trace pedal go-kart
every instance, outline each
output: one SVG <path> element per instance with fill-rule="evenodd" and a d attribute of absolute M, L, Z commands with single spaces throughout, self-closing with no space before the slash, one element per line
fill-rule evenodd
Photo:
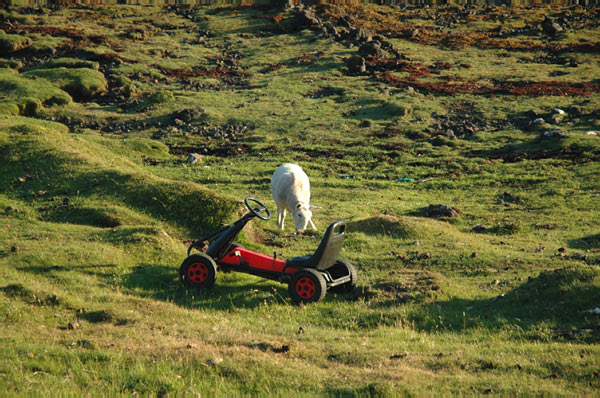
<path fill-rule="evenodd" d="M 246 249 L 234 241 L 246 224 L 255 217 L 266 221 L 272 216 L 266 206 L 255 198 L 245 197 L 244 202 L 249 212 L 238 220 L 206 237 L 195 241 L 188 247 L 187 256 L 180 268 L 180 279 L 187 288 L 211 288 L 215 283 L 218 270 L 242 272 L 288 284 L 288 291 L 291 298 L 297 304 L 321 301 L 328 291 L 339 293 L 347 293 L 353 289 L 357 280 L 356 270 L 351 263 L 337 258 L 343 244 L 346 223 L 337 220 L 328 227 L 317 249 L 313 254 L 292 258 L 286 261 L 277 258 L 277 252 L 272 257 Z M 205 252 L 190 254 L 194 248 L 201 250 L 206 246 Z"/>

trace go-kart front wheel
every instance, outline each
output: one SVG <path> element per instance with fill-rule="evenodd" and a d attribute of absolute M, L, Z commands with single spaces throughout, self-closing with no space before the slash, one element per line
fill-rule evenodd
<path fill-rule="evenodd" d="M 321 273 L 312 269 L 304 269 L 295 273 L 288 285 L 288 291 L 291 298 L 294 303 L 298 304 L 302 303 L 317 302 L 321 300 L 325 297 L 327 289 L 325 279 Z"/>
<path fill-rule="evenodd" d="M 215 282 L 217 274 L 217 266 L 212 258 L 204 254 L 193 254 L 186 258 L 183 262 L 180 268 L 180 278 L 186 287 L 191 288 L 209 288 L 213 286 Z"/>

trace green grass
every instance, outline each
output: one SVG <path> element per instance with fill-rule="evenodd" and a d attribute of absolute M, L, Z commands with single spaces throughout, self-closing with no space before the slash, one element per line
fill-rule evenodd
<path fill-rule="evenodd" d="M 585 132 L 598 131 L 600 96 L 526 96 L 459 94 L 452 96 L 389 87 L 370 76 L 348 76 L 344 61 L 358 50 L 305 29 L 281 33 L 292 24 L 289 10 L 280 27 L 268 19 L 282 10 L 216 7 L 169 10 L 144 5 L 47 9 L 39 15 L 17 8 L 1 15 L 25 25 L 67 27 L 74 22 L 83 35 L 107 36 L 101 42 L 83 39 L 70 53 L 67 36 L 27 34 L 32 49 L 1 58 L 0 84 L 0 386 L 6 394 L 57 393 L 193 394 L 383 396 L 432 394 L 593 395 L 600 386 L 600 318 L 592 311 L 600 300 L 599 174 L 600 138 Z M 293 236 L 290 218 L 284 232 L 277 231 L 275 220 L 251 222 L 238 240 L 251 249 L 288 258 L 313 252 L 328 224 L 342 218 L 349 224 L 341 256 L 357 266 L 359 285 L 348 295 L 329 294 L 322 302 L 300 307 L 292 305 L 285 285 L 242 274 L 219 272 L 214 289 L 187 292 L 177 277 L 189 242 L 239 217 L 244 196 L 256 196 L 275 212 L 268 183 L 275 168 L 283 162 L 298 162 L 310 176 L 317 231 Z M 591 82 L 598 65 L 597 53 L 575 53 L 579 66 L 531 63 L 540 52 L 472 47 L 454 50 L 397 38 L 390 39 L 411 62 L 448 62 L 453 66 L 428 79 L 504 80 Z M 507 27 L 517 27 L 563 9 L 507 9 Z M 498 23 L 478 17 L 453 29 L 464 32 L 489 31 Z M 437 130 L 458 129 L 463 119 L 474 123 L 473 134 L 455 139 Z M 457 210 L 457 217 L 428 217 L 428 206 L 441 204 Z M 432 25 L 426 11 L 417 11 L 406 23 Z M 560 44 L 577 42 L 589 27 L 556 39 Z M 167 70 L 215 72 L 179 78 Z M 552 109 L 579 109 L 552 121 Z M 30 62 L 32 54 L 56 54 L 43 63 Z M 543 137 L 556 126 L 569 134 L 565 137 Z M 367 6 L 399 15 L 413 11 Z M 188 151 L 203 155 L 197 163 L 188 162 Z M 532 108 L 546 123 L 532 125 Z M 541 40 L 537 33 L 511 40 Z M 236 73 L 219 79 L 224 68 Z"/>

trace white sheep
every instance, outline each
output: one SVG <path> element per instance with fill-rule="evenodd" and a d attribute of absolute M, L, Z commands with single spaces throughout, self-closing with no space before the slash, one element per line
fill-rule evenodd
<path fill-rule="evenodd" d="M 314 230 L 318 230 L 312 220 L 312 209 L 316 209 L 320 207 L 309 205 L 310 195 L 310 185 L 308 177 L 301 167 L 295 164 L 285 163 L 278 167 L 274 173 L 271 182 L 271 188 L 272 196 L 277 206 L 278 229 L 284 230 L 284 222 L 287 210 L 291 213 L 295 224 L 296 232 L 304 231 L 309 223 Z"/>

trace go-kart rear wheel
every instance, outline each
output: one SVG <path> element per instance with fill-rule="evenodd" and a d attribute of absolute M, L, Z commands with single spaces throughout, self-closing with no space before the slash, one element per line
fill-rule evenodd
<path fill-rule="evenodd" d="M 325 297 L 327 289 L 325 280 L 322 274 L 318 271 L 311 269 L 305 269 L 297 272 L 293 275 L 291 280 L 288 285 L 288 291 L 291 298 L 294 303 L 298 304 L 302 303 L 317 302 L 321 300 Z"/>
<path fill-rule="evenodd" d="M 333 279 L 339 278 L 343 276 L 350 275 L 350 281 L 340 285 L 330 288 L 330 291 L 336 293 L 347 293 L 351 292 L 354 288 L 356 284 L 357 280 L 357 272 L 354 266 L 350 262 L 343 260 L 338 259 L 335 264 L 331 267 L 327 269 Z"/>
<path fill-rule="evenodd" d="M 191 288 L 209 288 L 213 286 L 215 282 L 217 274 L 217 266 L 212 258 L 204 254 L 193 254 L 184 260 L 180 268 L 180 278 L 186 287 Z"/>

